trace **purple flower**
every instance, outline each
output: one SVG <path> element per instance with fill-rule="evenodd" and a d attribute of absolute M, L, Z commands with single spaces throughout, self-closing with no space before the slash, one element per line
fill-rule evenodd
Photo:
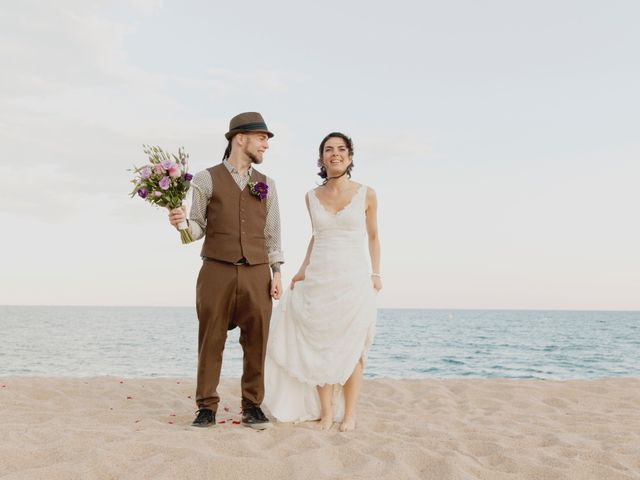
<path fill-rule="evenodd" d="M 251 182 L 249 184 L 251 193 L 262 201 L 266 199 L 268 194 L 268 185 L 263 182 Z"/>
<path fill-rule="evenodd" d="M 184 179 L 187 181 L 191 181 L 193 177 L 193 175 L 189 173 L 185 173 L 184 175 Z"/>
<path fill-rule="evenodd" d="M 145 188 L 143 187 L 139 189 L 138 190 L 137 192 L 140 197 L 144 199 L 146 198 L 148 194 L 148 190 Z"/>
<path fill-rule="evenodd" d="M 171 183 L 170 178 L 167 176 L 165 176 L 160 180 L 159 185 L 161 189 L 166 190 L 168 189 Z"/>
<path fill-rule="evenodd" d="M 152 172 L 151 173 L 151 169 L 147 166 L 141 172 L 141 178 L 146 179 L 150 177 Z"/>
<path fill-rule="evenodd" d="M 169 160 L 164 160 L 159 164 L 166 170 L 168 170 L 175 164 Z"/>

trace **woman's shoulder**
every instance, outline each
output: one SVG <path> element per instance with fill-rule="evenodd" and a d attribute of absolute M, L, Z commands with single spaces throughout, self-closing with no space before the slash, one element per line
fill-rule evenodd
<path fill-rule="evenodd" d="M 375 191 L 371 186 L 364 184 L 360 184 L 360 188 L 366 193 L 366 196 L 369 196 L 374 195 L 375 197 Z"/>
<path fill-rule="evenodd" d="M 356 190 L 358 193 L 362 193 L 365 197 L 369 199 L 370 198 L 375 197 L 375 193 L 374 189 L 370 186 L 362 183 L 354 182 L 353 183 L 356 184 Z"/>
<path fill-rule="evenodd" d="M 311 198 L 317 198 L 315 193 L 317 189 L 318 188 L 312 188 L 305 193 L 305 202 L 308 208 L 311 200 Z"/>
<path fill-rule="evenodd" d="M 366 206 L 376 205 L 377 203 L 377 198 L 375 190 L 372 187 L 364 185 L 363 188 L 365 191 L 365 196 L 364 194 Z"/>

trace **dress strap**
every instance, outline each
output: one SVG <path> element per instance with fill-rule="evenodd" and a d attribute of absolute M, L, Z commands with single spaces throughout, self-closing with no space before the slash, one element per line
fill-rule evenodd
<path fill-rule="evenodd" d="M 364 209 L 364 207 L 366 203 L 366 194 L 368 190 L 368 186 L 364 184 L 360 184 L 362 185 L 359 188 L 360 191 L 358 193 L 362 199 L 362 205 Z"/>
<path fill-rule="evenodd" d="M 318 206 L 316 205 L 318 202 L 317 198 L 313 189 L 307 192 L 307 197 L 309 204 L 309 212 L 311 220 L 312 232 L 315 236 L 316 232 L 316 222 L 317 210 Z"/>
<path fill-rule="evenodd" d="M 309 203 L 310 209 L 313 202 L 315 205 L 317 198 L 313 189 L 312 189 L 307 192 L 307 196 Z"/>

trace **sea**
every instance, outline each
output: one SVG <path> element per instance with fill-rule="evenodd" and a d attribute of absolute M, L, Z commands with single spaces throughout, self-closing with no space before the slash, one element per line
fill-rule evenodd
<path fill-rule="evenodd" d="M 577 379 L 640 376 L 640 312 L 602 311 L 444 310 L 413 309 L 379 309 L 375 340 L 368 357 L 365 369 L 365 378 L 462 378 Z M 198 321 L 193 307 L 0 306 L 0 376 L 61 376 L 80 377 L 108 375 L 122 377 L 195 377 Z M 239 344 L 239 329 L 229 331 L 223 359 L 222 377 L 240 377 L 242 372 L 242 350 Z"/>

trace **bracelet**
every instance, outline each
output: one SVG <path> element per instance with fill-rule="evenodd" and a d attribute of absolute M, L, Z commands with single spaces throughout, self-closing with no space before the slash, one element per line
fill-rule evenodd
<path fill-rule="evenodd" d="M 372 278 L 373 277 L 376 277 L 381 278 L 381 274 L 377 273 L 371 273 Z"/>

